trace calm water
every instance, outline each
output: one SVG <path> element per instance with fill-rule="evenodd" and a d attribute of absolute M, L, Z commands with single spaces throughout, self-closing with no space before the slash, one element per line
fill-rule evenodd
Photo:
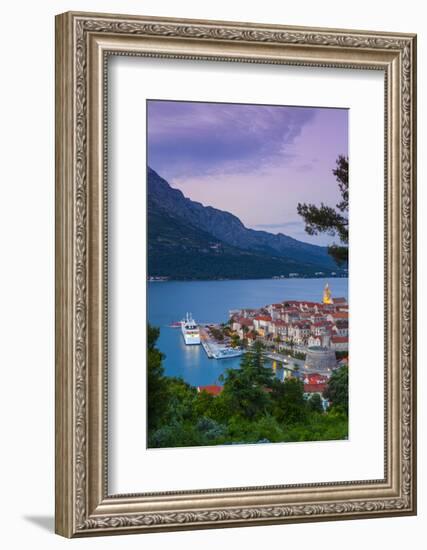
<path fill-rule="evenodd" d="M 228 368 L 237 368 L 240 362 L 240 358 L 220 360 L 208 359 L 202 346 L 185 346 L 180 329 L 167 327 L 172 323 L 181 320 L 187 312 L 191 312 L 195 320 L 200 323 L 227 322 L 229 309 L 256 308 L 287 300 L 300 300 L 321 301 L 324 286 L 328 281 L 333 295 L 348 297 L 348 279 L 344 278 L 329 279 L 237 280 L 230 281 L 148 282 L 148 301 L 149 323 L 160 328 L 159 348 L 166 356 L 164 363 L 166 374 L 170 376 L 179 376 L 192 385 L 203 385 L 219 383 L 218 377 Z"/>

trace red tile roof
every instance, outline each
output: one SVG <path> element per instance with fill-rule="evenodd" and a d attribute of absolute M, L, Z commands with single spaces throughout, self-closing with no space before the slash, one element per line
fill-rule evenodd
<path fill-rule="evenodd" d="M 332 314 L 333 318 L 338 319 L 348 319 L 349 315 L 348 316 L 348 312 L 336 312 Z"/>
<path fill-rule="evenodd" d="M 304 377 L 304 381 L 308 380 L 307 384 L 315 384 L 317 385 L 322 384 L 326 384 L 327 380 L 327 377 L 318 373 L 312 373 L 314 374 L 309 374 Z"/>
<path fill-rule="evenodd" d="M 331 337 L 331 342 L 334 343 L 348 343 L 348 337 L 334 336 Z"/>
<path fill-rule="evenodd" d="M 254 318 L 254 320 L 263 321 L 271 321 L 271 317 L 270 316 L 266 316 L 260 315 Z"/>
<path fill-rule="evenodd" d="M 234 323 L 235 322 L 238 323 L 243 326 L 251 326 L 252 324 L 252 320 L 242 317 L 235 319 Z"/>
<path fill-rule="evenodd" d="M 209 394 L 214 396 L 218 395 L 222 392 L 223 388 L 223 386 L 215 385 L 207 385 L 205 386 L 198 386 L 197 388 L 198 392 L 200 392 L 204 391 Z"/>
<path fill-rule="evenodd" d="M 316 383 L 312 384 L 308 383 L 310 384 L 304 384 L 304 392 L 307 393 L 321 393 L 325 390 L 326 384 L 322 383 Z"/>

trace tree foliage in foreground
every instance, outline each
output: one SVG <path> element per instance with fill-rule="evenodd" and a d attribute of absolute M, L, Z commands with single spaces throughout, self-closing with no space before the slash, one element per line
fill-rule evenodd
<path fill-rule="evenodd" d="M 319 395 L 313 395 L 307 400 L 304 395 L 302 382 L 294 377 L 281 382 L 275 376 L 272 369 L 265 366 L 262 346 L 257 342 L 242 358 L 240 368 L 227 370 L 222 376 L 223 392 L 215 397 L 203 391 L 199 392 L 180 378 L 166 377 L 162 366 L 163 355 L 155 346 L 160 330 L 148 326 L 148 373 L 147 377 L 148 393 L 148 447 L 172 447 L 247 443 L 335 440 L 347 438 L 348 428 L 347 408 L 345 404 L 345 385 L 346 376 L 339 370 L 331 376 L 332 385 L 329 391 L 334 405 L 328 412 L 324 412 Z"/>
<path fill-rule="evenodd" d="M 341 200 L 334 208 L 321 203 L 320 207 L 313 204 L 298 203 L 297 210 L 298 214 L 303 217 L 305 224 L 305 230 L 310 235 L 315 235 L 322 233 L 338 237 L 342 244 L 338 245 L 334 244 L 328 247 L 329 254 L 335 259 L 338 264 L 348 263 L 348 207 L 349 203 L 348 174 L 348 158 L 340 154 L 336 161 L 336 166 L 333 173 L 336 178 L 341 196 Z"/>
<path fill-rule="evenodd" d="M 169 384 L 167 379 L 164 375 L 164 369 L 162 364 L 163 354 L 157 349 L 155 345 L 159 336 L 159 329 L 148 325 L 147 338 L 147 353 L 148 357 L 147 362 L 147 392 L 150 397 L 147 404 L 148 430 L 154 429 L 159 423 L 166 413 L 169 393 Z"/>
<path fill-rule="evenodd" d="M 330 401 L 332 407 L 341 409 L 348 415 L 348 366 L 344 366 L 333 372 L 323 396 Z"/>

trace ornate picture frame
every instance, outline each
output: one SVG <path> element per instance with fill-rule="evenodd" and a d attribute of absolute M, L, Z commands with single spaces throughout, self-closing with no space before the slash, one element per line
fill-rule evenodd
<path fill-rule="evenodd" d="M 311 28 L 69 12 L 56 17 L 56 511 L 56 533 L 68 537 L 260 525 L 283 523 L 412 515 L 416 513 L 416 193 L 416 36 L 409 34 Z M 106 232 L 106 144 L 107 88 L 106 61 L 110 55 L 221 61 L 377 70 L 385 72 L 385 135 L 384 147 L 386 200 L 385 227 L 386 326 L 384 479 L 374 480 L 190 491 L 116 495 L 108 493 L 107 369 Z"/>

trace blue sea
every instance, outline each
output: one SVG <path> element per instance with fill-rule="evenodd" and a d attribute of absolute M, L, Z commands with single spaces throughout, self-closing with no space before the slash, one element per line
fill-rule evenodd
<path fill-rule="evenodd" d="M 164 365 L 166 375 L 182 377 L 185 381 L 194 386 L 220 383 L 219 376 L 228 368 L 238 368 L 241 358 L 217 360 L 208 358 L 202 346 L 185 346 L 180 329 L 168 327 L 174 322 L 179 321 L 190 311 L 198 323 L 219 323 L 228 321 L 228 310 L 246 308 L 258 308 L 269 304 L 290 300 L 300 300 L 321 301 L 324 286 L 328 281 L 333 296 L 342 296 L 348 298 L 348 278 L 320 279 L 296 279 L 229 280 L 225 281 L 173 281 L 148 283 L 148 319 L 151 324 L 160 328 L 159 348 L 165 355 Z"/>

